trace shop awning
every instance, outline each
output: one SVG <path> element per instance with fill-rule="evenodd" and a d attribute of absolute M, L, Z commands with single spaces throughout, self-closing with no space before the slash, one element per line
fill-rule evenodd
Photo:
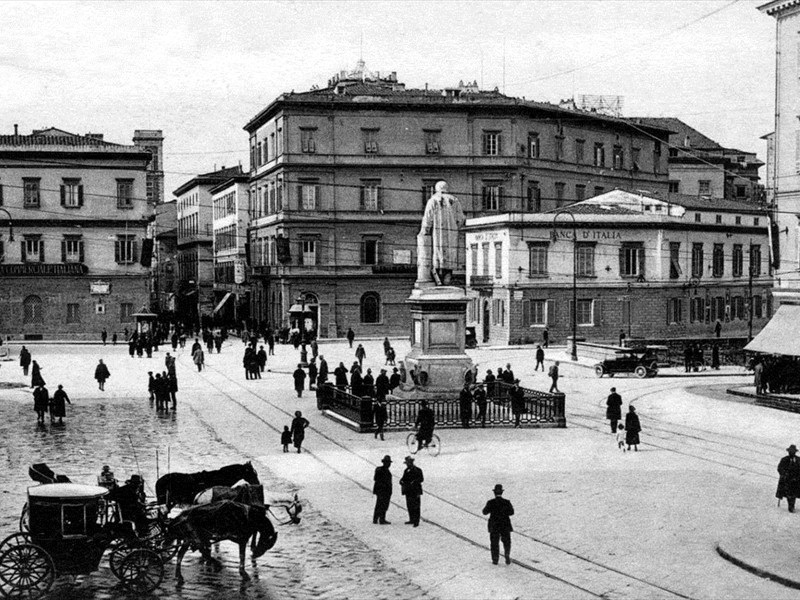
<path fill-rule="evenodd" d="M 222 307 L 226 302 L 232 295 L 232 293 L 228 292 L 216 306 L 213 311 L 212 314 L 216 314 Z"/>
<path fill-rule="evenodd" d="M 744 350 L 771 354 L 776 354 L 790 356 L 800 356 L 800 305 L 781 305 L 767 324 L 757 336 L 746 346 Z"/>

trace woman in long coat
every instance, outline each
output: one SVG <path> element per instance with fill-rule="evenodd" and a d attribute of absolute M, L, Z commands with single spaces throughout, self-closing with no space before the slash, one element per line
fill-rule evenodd
<path fill-rule="evenodd" d="M 34 405 L 34 409 L 37 414 L 37 423 L 44 423 L 44 414 L 48 411 L 49 397 L 48 391 L 43 384 L 36 387 L 33 392 Z"/>
<path fill-rule="evenodd" d="M 198 346 L 192 353 L 192 358 L 195 365 L 196 365 L 199 373 L 202 369 L 204 364 L 204 353 L 201 347 Z"/>
<path fill-rule="evenodd" d="M 303 417 L 301 411 L 295 411 L 295 417 L 292 421 L 290 431 L 292 434 L 293 443 L 297 450 L 297 454 L 301 452 L 301 448 L 305 435 L 304 431 L 310 424 L 308 420 Z"/>
<path fill-rule="evenodd" d="M 106 380 L 110 377 L 110 373 L 107 367 L 103 362 L 101 358 L 96 368 L 94 377 L 98 382 L 100 391 L 104 390 L 104 385 Z"/>
<path fill-rule="evenodd" d="M 41 374 L 41 369 L 36 360 L 33 359 L 31 369 L 32 374 L 31 383 L 31 387 L 34 388 L 38 386 L 45 386 L 45 381 Z"/>
<path fill-rule="evenodd" d="M 63 389 L 63 385 L 59 384 L 57 389 L 50 401 L 50 411 L 51 423 L 57 416 L 59 420 L 59 425 L 63 424 L 63 417 L 66 417 L 65 409 L 66 403 L 71 404 L 67 394 Z"/>
<path fill-rule="evenodd" d="M 626 415 L 625 424 L 627 449 L 630 450 L 630 446 L 634 446 L 634 451 L 638 451 L 638 446 L 640 442 L 639 434 L 641 430 L 640 422 L 634 406 L 630 404 L 629 411 Z"/>

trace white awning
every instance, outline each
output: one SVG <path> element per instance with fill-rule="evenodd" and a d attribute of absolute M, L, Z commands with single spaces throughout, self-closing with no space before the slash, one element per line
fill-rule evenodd
<path fill-rule="evenodd" d="M 779 307 L 771 319 L 758 335 L 746 346 L 744 350 L 771 354 L 776 354 L 790 356 L 800 356 L 800 306 L 783 304 Z"/>
<path fill-rule="evenodd" d="M 232 296 L 232 292 L 227 292 L 229 293 L 226 293 L 222 300 L 217 304 L 212 313 L 212 314 L 216 314 L 222 307 L 228 299 Z"/>

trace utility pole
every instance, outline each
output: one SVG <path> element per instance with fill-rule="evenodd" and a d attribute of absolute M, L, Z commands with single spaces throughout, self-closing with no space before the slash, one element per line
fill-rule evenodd
<path fill-rule="evenodd" d="M 557 239 L 556 221 L 560 215 L 565 214 L 572 218 L 573 242 L 573 262 L 572 285 L 572 297 L 571 324 L 572 332 L 571 355 L 571 360 L 578 361 L 577 348 L 577 229 L 575 216 L 570 212 L 566 210 L 562 210 L 555 213 L 553 220 L 553 228 L 554 239 Z"/>
<path fill-rule="evenodd" d="M 753 275 L 754 267 L 752 258 L 752 238 L 749 244 L 749 254 L 748 267 L 749 265 L 748 274 L 748 342 L 753 339 Z"/>

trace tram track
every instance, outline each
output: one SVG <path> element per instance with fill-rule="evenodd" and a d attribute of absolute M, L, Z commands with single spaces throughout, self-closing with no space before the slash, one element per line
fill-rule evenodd
<path fill-rule="evenodd" d="M 512 559 L 514 564 L 526 570 L 543 576 L 597 598 L 607 598 L 609 589 L 621 588 L 625 584 L 618 579 L 622 577 L 637 586 L 638 595 L 652 597 L 654 595 L 690 599 L 690 596 L 635 575 L 602 563 L 587 556 L 523 532 L 515 532 L 515 536 L 564 556 L 585 566 L 592 571 L 592 576 L 596 576 L 599 569 L 609 574 L 611 580 L 602 591 L 590 588 L 598 586 L 587 585 L 557 574 L 550 570 L 541 568 L 526 560 Z M 206 367 L 260 402 L 291 418 L 293 413 L 259 395 L 221 370 L 211 367 Z M 229 400 L 254 418 L 278 434 L 281 430 L 236 398 L 225 389 L 208 378 L 204 377 L 207 383 Z M 489 550 L 488 544 L 477 541 L 439 522 L 423 517 L 424 522 L 437 528 L 448 535 L 482 550 Z M 312 451 L 306 453 L 332 471 L 371 495 L 372 489 Z M 485 517 L 441 495 L 433 492 L 428 487 L 425 494 L 483 523 Z M 312 426 L 311 430 L 331 444 L 366 463 L 370 466 L 374 466 L 372 461 L 328 435 Z M 392 502 L 396 506 L 402 508 L 398 503 Z"/>

